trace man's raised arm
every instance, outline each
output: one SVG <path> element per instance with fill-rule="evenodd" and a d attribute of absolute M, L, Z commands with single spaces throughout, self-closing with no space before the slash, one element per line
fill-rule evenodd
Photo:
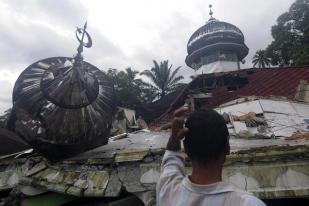
<path fill-rule="evenodd" d="M 174 189 L 175 184 L 179 184 L 185 176 L 184 154 L 181 151 L 181 141 L 188 130 L 183 127 L 184 123 L 184 119 L 183 117 L 184 113 L 189 109 L 186 105 L 175 111 L 172 126 L 172 130 L 171 135 L 167 144 L 165 153 L 162 161 L 160 178 L 157 185 L 157 200 L 158 204 L 162 199 L 165 199 L 164 196 L 170 195 L 169 192 L 173 187 Z"/>

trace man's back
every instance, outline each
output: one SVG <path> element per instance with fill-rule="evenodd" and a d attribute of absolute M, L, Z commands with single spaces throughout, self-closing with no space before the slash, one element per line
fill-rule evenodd
<path fill-rule="evenodd" d="M 166 151 L 163 159 L 161 176 L 157 186 L 157 205 L 160 206 L 174 205 L 177 206 L 197 205 L 231 206 L 245 206 L 249 205 L 256 206 L 264 206 L 265 204 L 260 200 L 249 193 L 243 191 L 228 183 L 222 182 L 218 182 L 213 184 L 205 185 L 198 185 L 191 182 L 187 175 L 185 176 L 183 155 L 179 152 Z"/>
<path fill-rule="evenodd" d="M 196 111 L 190 114 L 186 121 L 184 126 L 184 114 L 188 109 L 188 105 L 184 106 L 175 111 L 172 123 L 172 131 L 166 147 L 166 152 L 163 158 L 161 172 L 157 187 L 157 206 L 183 206 L 192 205 L 197 206 L 201 205 L 218 206 L 250 206 L 266 206 L 263 202 L 249 193 L 242 191 L 232 185 L 222 181 L 222 171 L 225 160 L 230 151 L 228 128 L 223 117 L 212 109 Z M 184 149 L 192 164 L 192 170 L 191 175 L 186 177 L 183 153 L 180 152 L 181 148 L 181 141 L 184 137 Z"/>

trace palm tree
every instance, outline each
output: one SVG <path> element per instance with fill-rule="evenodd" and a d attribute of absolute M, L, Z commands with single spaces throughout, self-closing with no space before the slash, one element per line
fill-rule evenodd
<path fill-rule="evenodd" d="M 152 70 L 144 70 L 140 75 L 144 75 L 150 79 L 152 83 L 150 86 L 154 87 L 156 91 L 159 95 L 161 99 L 163 97 L 167 94 L 173 91 L 178 87 L 179 81 L 185 78 L 181 75 L 176 76 L 178 72 L 181 67 L 180 66 L 173 70 L 171 65 L 168 64 L 168 60 L 163 61 L 158 64 L 157 61 L 153 60 L 154 65 L 155 66 L 150 69 Z"/>
<path fill-rule="evenodd" d="M 257 64 L 259 68 L 265 68 L 266 66 L 270 66 L 271 62 L 271 60 L 267 55 L 265 50 L 258 50 L 254 56 L 252 61 L 254 68 Z"/>
<path fill-rule="evenodd" d="M 135 70 L 132 70 L 130 66 L 123 71 L 119 71 L 117 74 L 117 78 L 120 84 L 121 84 L 125 87 L 130 87 L 135 86 L 137 85 L 137 81 L 136 77 L 139 72 Z"/>
<path fill-rule="evenodd" d="M 126 71 L 125 74 L 127 78 L 130 82 L 135 83 L 136 81 L 136 75 L 140 72 L 131 69 L 131 67 L 129 67 L 124 70 Z"/>

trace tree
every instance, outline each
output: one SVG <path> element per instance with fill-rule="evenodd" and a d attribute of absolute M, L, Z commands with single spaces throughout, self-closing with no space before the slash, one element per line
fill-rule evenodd
<path fill-rule="evenodd" d="M 155 88 L 151 85 L 142 81 L 142 80 L 136 77 L 140 72 L 133 70 L 129 67 L 123 71 L 119 71 L 116 69 L 108 69 L 106 74 L 110 77 L 114 84 L 116 100 L 118 106 L 134 109 L 138 104 L 145 103 L 149 103 L 153 101 L 158 95 L 156 92 Z"/>
<path fill-rule="evenodd" d="M 266 56 L 266 51 L 264 50 L 258 50 L 254 56 L 252 61 L 254 68 L 257 64 L 259 68 L 265 68 L 265 67 L 270 65 L 271 61 L 271 59 Z"/>
<path fill-rule="evenodd" d="M 171 65 L 168 64 L 168 60 L 163 61 L 158 64 L 157 61 L 153 60 L 154 66 L 149 70 L 144 70 L 140 75 L 144 75 L 150 79 L 152 84 L 148 84 L 148 86 L 152 88 L 160 97 L 161 98 L 165 96 L 167 94 L 173 91 L 178 87 L 179 81 L 185 78 L 181 75 L 176 76 L 178 72 L 181 67 L 180 66 L 173 70 Z M 143 83 L 146 84 L 148 83 Z"/>
<path fill-rule="evenodd" d="M 139 85 L 140 90 L 139 99 L 140 97 L 140 102 L 145 103 L 150 103 L 154 101 L 158 96 L 159 98 L 159 94 L 156 88 L 150 84 L 145 82 L 140 79 L 136 79 L 138 87 Z"/>
<path fill-rule="evenodd" d="M 266 49 L 267 56 L 271 58 L 271 63 L 274 65 L 284 66 L 287 65 L 300 65 L 309 64 L 309 0 L 296 0 L 290 7 L 288 12 L 284 13 L 278 17 L 276 25 L 272 26 L 271 31 L 272 35 L 274 39 L 270 45 Z"/>
<path fill-rule="evenodd" d="M 140 90 L 136 76 L 140 72 L 132 70 L 130 67 L 125 69 L 125 71 L 119 71 L 116 69 L 110 69 L 107 71 L 107 75 L 111 78 L 114 84 L 117 106 L 125 107 L 134 109 L 135 106 L 140 103 L 140 99 L 139 94 L 140 94 Z"/>

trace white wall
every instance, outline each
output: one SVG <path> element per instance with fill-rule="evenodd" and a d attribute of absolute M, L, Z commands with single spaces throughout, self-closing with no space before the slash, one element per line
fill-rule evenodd
<path fill-rule="evenodd" d="M 224 61 L 218 61 L 205 65 L 201 66 L 196 72 L 196 74 L 203 74 L 212 73 L 223 72 L 227 72 L 232 71 L 239 70 L 239 66 L 238 62 Z"/>

